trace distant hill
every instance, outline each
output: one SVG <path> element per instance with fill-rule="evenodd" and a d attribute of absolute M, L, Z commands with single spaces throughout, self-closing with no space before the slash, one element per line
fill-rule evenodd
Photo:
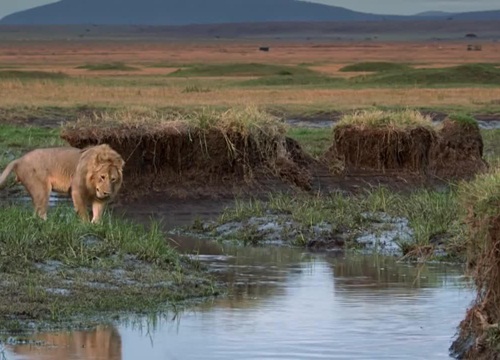
<path fill-rule="evenodd" d="M 453 19 L 462 20 L 500 20 L 500 10 L 493 10 L 491 11 L 467 12 L 465 13 L 453 14 L 452 17 Z"/>
<path fill-rule="evenodd" d="M 427 12 L 422 12 L 415 15 L 415 16 L 420 17 L 446 17 L 454 15 L 454 13 L 439 11 L 425 11 Z"/>
<path fill-rule="evenodd" d="M 285 21 L 353 21 L 380 20 L 394 18 L 398 16 L 386 16 L 363 13 L 349 10 L 344 8 L 296 0 L 61 0 L 61 1 L 8 15 L 1 20 L 0 24 L 17 25 L 33 25 L 52 24 L 56 25 L 91 24 L 127 25 L 131 24 L 150 25 L 176 25 L 199 24 L 252 22 Z"/>

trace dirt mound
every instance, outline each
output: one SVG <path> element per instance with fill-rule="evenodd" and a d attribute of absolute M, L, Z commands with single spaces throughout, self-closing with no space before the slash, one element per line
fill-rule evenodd
<path fill-rule="evenodd" d="M 430 152 L 430 173 L 438 177 L 447 179 L 460 178 L 469 178 L 487 169 L 488 165 L 482 158 L 483 154 L 483 141 L 477 124 L 472 124 L 462 123 L 448 119 L 445 119 L 442 124 L 437 141 L 433 145 Z"/>
<path fill-rule="evenodd" d="M 278 178 L 303 189 L 311 189 L 311 179 L 300 146 L 280 133 L 266 133 L 265 128 L 256 133 L 243 133 L 234 128 L 223 129 L 214 127 L 200 128 L 181 121 L 169 121 L 163 123 L 144 125 L 113 124 L 109 126 L 89 123 L 63 129 L 61 137 L 74 147 L 83 148 L 90 145 L 106 143 L 115 149 L 125 160 L 123 191 L 127 194 L 156 191 L 167 192 L 171 194 L 188 196 L 205 195 L 215 192 L 231 193 L 238 192 L 245 185 L 251 186 L 264 182 L 271 178 Z"/>
<path fill-rule="evenodd" d="M 487 169 L 487 163 L 482 159 L 483 151 L 483 143 L 479 128 L 475 123 L 469 124 L 447 119 L 440 130 L 427 126 L 394 127 L 390 126 L 364 127 L 353 125 L 344 125 L 336 127 L 332 146 L 328 149 L 323 158 L 334 173 L 354 174 L 369 171 L 376 173 L 403 175 L 408 174 L 441 179 L 445 180 L 469 178 Z"/>
<path fill-rule="evenodd" d="M 335 130 L 333 144 L 327 152 L 327 157 L 330 162 L 334 161 L 337 168 L 339 160 L 343 163 L 345 171 L 349 173 L 361 170 L 374 170 L 384 172 L 388 170 L 402 170 L 416 173 L 425 172 L 429 159 L 429 149 L 435 138 L 435 133 L 430 129 L 423 127 L 417 127 L 410 129 L 376 128 L 363 129 L 347 125 Z"/>

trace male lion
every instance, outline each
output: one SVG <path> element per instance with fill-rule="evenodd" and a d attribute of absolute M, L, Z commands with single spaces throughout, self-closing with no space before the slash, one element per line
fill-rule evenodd
<path fill-rule="evenodd" d="M 93 218 L 92 223 L 98 222 L 103 212 L 105 204 L 115 196 L 121 187 L 123 178 L 123 167 L 125 163 L 121 156 L 108 145 L 104 144 L 87 148 L 83 150 L 71 147 L 39 149 L 31 151 L 20 158 L 9 163 L 6 168 L 0 176 L 0 189 L 5 182 L 9 174 L 14 171 L 18 182 L 22 183 L 29 193 L 34 205 L 35 211 L 42 219 L 46 220 L 49 197 L 51 191 L 70 194 L 76 211 L 84 221 L 89 221 L 87 206 L 92 205 Z"/>

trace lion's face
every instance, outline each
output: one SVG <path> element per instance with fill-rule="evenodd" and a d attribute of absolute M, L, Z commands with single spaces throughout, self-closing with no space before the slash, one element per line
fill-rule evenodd
<path fill-rule="evenodd" d="M 95 186 L 96 196 L 99 200 L 105 200 L 115 195 L 118 191 L 122 183 L 122 172 L 117 167 L 113 166 L 105 166 L 95 170 L 93 177 L 93 181 Z"/>

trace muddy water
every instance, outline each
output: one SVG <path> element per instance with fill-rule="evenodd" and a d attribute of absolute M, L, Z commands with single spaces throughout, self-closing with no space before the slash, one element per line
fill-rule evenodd
<path fill-rule="evenodd" d="M 116 322 L 110 326 L 101 326 L 89 332 L 47 333 L 37 335 L 33 337 L 46 345 L 7 345 L 6 359 L 98 359 L 107 360 L 130 359 L 390 359 L 448 359 L 448 349 L 456 328 L 472 298 L 472 293 L 466 285 L 460 266 L 428 265 L 421 267 L 397 263 L 394 258 L 370 256 L 348 257 L 333 253 L 314 254 L 302 250 L 285 248 L 244 248 L 224 247 L 219 244 L 187 238 L 175 238 L 175 242 L 184 251 L 198 257 L 219 277 L 230 284 L 229 296 L 214 299 L 176 316 L 170 315 L 157 318 L 144 318 L 125 323 Z"/>

